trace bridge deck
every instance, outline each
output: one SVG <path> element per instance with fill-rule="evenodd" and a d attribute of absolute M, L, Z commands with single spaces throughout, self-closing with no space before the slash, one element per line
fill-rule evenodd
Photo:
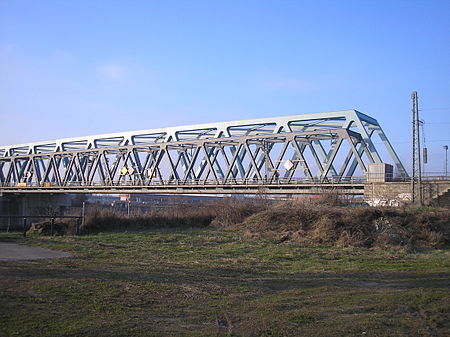
<path fill-rule="evenodd" d="M 212 181 L 203 181 L 183 182 L 175 181 L 149 185 L 135 184 L 102 185 L 98 184 L 88 185 L 76 184 L 65 186 L 46 186 L 30 185 L 19 187 L 15 185 L 1 187 L 2 194 L 17 193 L 106 193 L 110 194 L 119 193 L 174 194 L 253 194 L 257 193 L 278 194 L 319 194 L 328 191 L 338 191 L 343 194 L 364 195 L 364 183 L 362 179 L 355 179 L 345 182 L 318 182 L 301 180 L 293 181 L 284 181 L 281 179 L 278 181 L 248 181 L 242 180 L 228 181 L 223 184 L 218 184 Z"/>

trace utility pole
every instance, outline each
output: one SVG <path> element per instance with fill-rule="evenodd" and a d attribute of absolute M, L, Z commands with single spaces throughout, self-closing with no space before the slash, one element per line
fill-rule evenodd
<path fill-rule="evenodd" d="M 420 131 L 419 127 L 420 123 L 419 117 L 418 98 L 417 92 L 413 91 L 411 96 L 412 100 L 412 135 L 413 139 L 412 146 L 412 177 L 411 181 L 412 199 L 412 203 L 415 204 L 423 205 L 422 185 L 421 158 L 420 135 Z"/>
<path fill-rule="evenodd" d="M 445 151 L 445 179 L 447 179 L 448 171 L 448 159 L 447 155 L 448 151 L 448 145 L 447 145 L 443 146 L 443 147 Z"/>

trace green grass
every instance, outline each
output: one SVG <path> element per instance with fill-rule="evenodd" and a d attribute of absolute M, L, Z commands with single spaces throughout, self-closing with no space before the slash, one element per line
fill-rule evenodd
<path fill-rule="evenodd" d="M 266 239 L 245 237 L 236 232 L 206 228 L 183 230 L 150 230 L 138 232 L 110 233 L 79 237 L 23 237 L 15 234 L 0 234 L 0 241 L 24 243 L 72 252 L 69 258 L 48 260 L 0 262 L 0 336 L 283 336 L 447 336 L 450 330 L 450 253 L 449 249 L 427 250 L 411 253 L 399 249 L 377 250 L 320 246 L 306 247 L 287 241 L 282 243 Z"/>

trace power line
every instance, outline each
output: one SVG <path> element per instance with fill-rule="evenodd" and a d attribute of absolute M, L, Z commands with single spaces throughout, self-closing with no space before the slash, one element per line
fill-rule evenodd
<path fill-rule="evenodd" d="M 410 144 L 413 142 L 410 140 L 407 140 L 403 141 L 390 141 L 391 144 Z M 436 140 L 428 140 L 427 138 L 427 143 L 434 142 L 450 142 L 450 139 Z M 373 142 L 373 144 L 384 144 L 381 142 Z"/>
<path fill-rule="evenodd" d="M 440 110 L 450 110 L 450 108 L 448 107 L 446 108 L 428 108 L 422 109 L 424 108 L 419 109 L 419 111 L 425 111 Z"/>

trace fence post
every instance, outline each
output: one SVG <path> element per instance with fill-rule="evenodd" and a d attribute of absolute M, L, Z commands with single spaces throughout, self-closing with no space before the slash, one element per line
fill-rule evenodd
<path fill-rule="evenodd" d="M 80 225 L 81 219 L 79 218 L 77 218 L 76 225 L 76 233 L 74 234 L 79 235 L 80 235 Z"/>
<path fill-rule="evenodd" d="M 23 219 L 23 237 L 26 237 L 26 231 L 27 219 L 25 216 Z"/>
<path fill-rule="evenodd" d="M 85 203 L 83 200 L 82 207 L 82 227 L 84 227 L 85 223 Z"/>
<path fill-rule="evenodd" d="M 55 218 L 51 218 L 51 236 L 55 235 L 54 234 L 54 228 Z"/>

